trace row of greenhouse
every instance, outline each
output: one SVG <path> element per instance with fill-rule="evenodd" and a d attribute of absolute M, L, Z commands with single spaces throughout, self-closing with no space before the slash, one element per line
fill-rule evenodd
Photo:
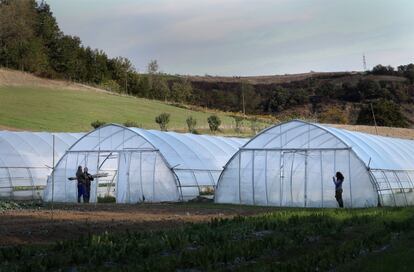
<path fill-rule="evenodd" d="M 331 178 L 340 171 L 345 178 L 342 185 L 344 207 L 405 206 L 414 205 L 414 141 L 349 131 L 324 125 L 295 120 L 269 127 L 250 139 L 147 130 L 112 124 L 106 125 L 87 133 L 0 132 L 0 199 L 33 199 L 40 198 L 46 201 L 77 202 L 77 181 L 69 179 L 75 176 L 78 166 L 88 167 L 90 173 L 97 175 L 91 185 L 90 202 L 97 202 L 100 197 L 112 196 L 117 203 L 170 202 L 188 201 L 202 195 L 212 195 L 216 203 L 296 207 L 337 207 L 334 184 Z"/>

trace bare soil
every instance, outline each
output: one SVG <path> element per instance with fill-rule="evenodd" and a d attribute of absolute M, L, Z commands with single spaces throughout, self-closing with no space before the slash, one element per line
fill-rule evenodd
<path fill-rule="evenodd" d="M 44 244 L 62 240 L 76 239 L 91 234 L 98 234 L 107 231 L 115 232 L 136 231 L 154 231 L 174 228 L 183 226 L 187 223 L 207 222 L 214 218 L 229 218 L 239 215 L 254 215 L 268 211 L 273 208 L 257 207 L 240 207 L 228 205 L 214 205 L 206 203 L 187 204 L 142 204 L 136 205 L 102 204 L 95 205 L 91 204 L 65 204 L 55 205 L 52 218 L 52 211 L 50 207 L 35 209 L 12 210 L 0 212 L 0 246 L 7 246 L 27 244 Z"/>

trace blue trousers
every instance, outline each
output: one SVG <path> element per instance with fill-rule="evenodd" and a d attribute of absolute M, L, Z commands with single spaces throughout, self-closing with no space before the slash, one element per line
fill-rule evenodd
<path fill-rule="evenodd" d="M 82 202 L 81 201 L 81 197 L 85 198 L 86 196 L 86 189 L 84 184 L 79 184 L 79 182 L 77 186 L 78 192 L 78 203 Z"/>

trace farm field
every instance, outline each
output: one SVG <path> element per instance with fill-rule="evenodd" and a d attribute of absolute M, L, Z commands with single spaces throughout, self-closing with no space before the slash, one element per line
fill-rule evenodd
<path fill-rule="evenodd" d="M 39 86 L 35 87 L 23 86 L 0 86 L 0 126 L 11 129 L 38 131 L 50 131 L 69 132 L 88 131 L 92 129 L 90 125 L 92 121 L 99 120 L 111 123 L 123 123 L 130 120 L 147 129 L 159 129 L 159 125 L 155 123 L 155 117 L 163 112 L 170 113 L 171 119 L 168 128 L 177 131 L 187 131 L 186 118 L 192 116 L 197 119 L 197 128 L 203 133 L 208 132 L 207 117 L 215 113 L 221 118 L 223 131 L 235 135 L 233 118 L 222 113 L 210 111 L 206 112 L 196 111 L 178 107 L 158 101 L 117 95 L 105 92 L 85 91 L 61 88 L 57 89 Z"/>
<path fill-rule="evenodd" d="M 273 270 L 296 271 L 348 271 L 355 268 L 359 271 L 410 271 L 414 263 L 414 208 L 379 208 L 344 210 L 330 209 L 273 208 L 226 205 L 217 205 L 210 203 L 187 203 L 183 204 L 158 204 L 124 205 L 103 204 L 83 206 L 79 205 L 56 205 L 52 223 L 50 206 L 30 206 L 16 209 L 12 207 L 0 213 L 0 227 L 3 244 L 0 250 L 0 271 L 33 270 L 110 271 L 118 269 L 136 271 L 252 271 L 269 271 Z M 84 232 L 85 238 L 78 238 Z"/>

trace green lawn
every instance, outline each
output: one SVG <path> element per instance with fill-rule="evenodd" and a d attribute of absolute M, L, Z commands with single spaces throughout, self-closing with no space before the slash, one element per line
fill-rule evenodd
<path fill-rule="evenodd" d="M 202 133 L 208 132 L 207 116 L 211 116 L 211 112 L 194 111 L 170 105 L 157 101 L 95 92 L 67 90 L 35 87 L 8 87 L 0 86 L 0 125 L 7 127 L 38 131 L 57 131 L 61 132 L 74 131 L 87 131 L 91 129 L 90 123 L 98 119 L 106 122 L 123 123 L 128 120 L 136 122 L 146 129 L 160 129 L 154 120 L 156 116 L 163 112 L 171 113 L 171 120 L 169 126 L 171 130 L 185 131 L 187 127 L 185 119 L 191 115 L 197 119 L 197 126 Z M 232 128 L 234 123 L 233 118 L 219 112 L 224 133 L 236 134 Z"/>
<path fill-rule="evenodd" d="M 0 249 L 0 271 L 113 271 L 117 270 L 128 271 L 348 271 L 413 271 L 414 208 L 378 208 L 345 210 L 333 209 L 289 209 L 285 208 L 250 217 L 237 217 L 233 219 L 214 219 L 210 223 L 188 224 L 183 227 L 165 231 L 94 235 L 75 241 L 62 242 L 52 245 L 11 247 Z M 204 204 L 219 207 L 213 204 Z"/>

